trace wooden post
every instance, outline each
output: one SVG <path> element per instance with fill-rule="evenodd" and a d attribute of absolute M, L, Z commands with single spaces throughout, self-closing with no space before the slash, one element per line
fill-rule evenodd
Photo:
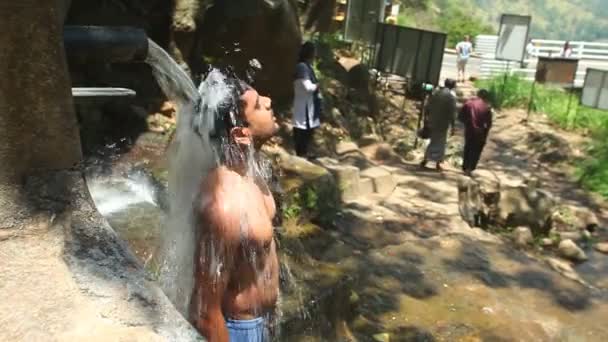
<path fill-rule="evenodd" d="M 532 84 L 531 90 L 529 103 L 528 104 L 527 115 L 525 121 L 527 122 L 529 119 L 533 103 L 535 92 L 536 79 Z"/>
<path fill-rule="evenodd" d="M 418 138 L 419 140 L 418 133 L 421 128 L 422 121 L 424 114 L 425 107 L 427 96 L 425 93 L 422 100 L 417 123 L 417 127 L 415 137 L 414 148 L 418 148 Z"/>

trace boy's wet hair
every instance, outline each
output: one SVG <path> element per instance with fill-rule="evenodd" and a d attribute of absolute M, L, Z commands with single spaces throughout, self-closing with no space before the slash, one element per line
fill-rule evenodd
<path fill-rule="evenodd" d="M 212 139 L 228 138 L 231 130 L 236 127 L 246 127 L 248 124 L 244 116 L 245 102 L 241 96 L 252 87 L 249 84 L 239 78 L 237 74 L 230 68 L 222 68 L 221 71 L 225 76 L 225 85 L 228 89 L 223 98 L 219 100 L 214 116 L 213 129 L 210 135 Z"/>

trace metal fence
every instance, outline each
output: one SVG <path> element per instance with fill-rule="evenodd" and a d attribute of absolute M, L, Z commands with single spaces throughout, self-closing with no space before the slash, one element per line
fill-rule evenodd
<path fill-rule="evenodd" d="M 438 84 L 440 75 L 447 36 L 443 33 L 423 30 L 389 24 L 378 23 L 375 42 L 373 64 L 374 68 L 381 72 L 401 76 L 414 82 L 422 82 Z"/>

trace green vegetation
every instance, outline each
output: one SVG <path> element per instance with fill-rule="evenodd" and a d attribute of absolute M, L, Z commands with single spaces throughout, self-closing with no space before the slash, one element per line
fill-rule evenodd
<path fill-rule="evenodd" d="M 399 0 L 404 8 L 398 20 L 399 25 L 413 26 L 424 29 L 442 30 L 450 35 L 450 44 L 453 45 L 456 37 L 460 38 L 463 34 L 469 34 L 473 36 L 478 33 L 497 32 L 501 13 L 508 13 L 532 16 L 531 36 L 535 38 L 596 41 L 608 39 L 608 4 L 608 0 L 450 0 Z"/>
<path fill-rule="evenodd" d="M 471 14 L 465 9 L 463 9 L 450 3 L 442 14 L 438 19 L 438 24 L 441 31 L 447 33 L 448 37 L 448 47 L 453 48 L 458 42 L 462 40 L 465 35 L 470 35 L 472 38 L 480 34 L 490 34 L 494 32 L 494 29 L 489 25 L 481 20 L 477 20 L 469 15 Z"/>
<path fill-rule="evenodd" d="M 328 226 L 332 225 L 336 215 L 340 210 L 340 199 L 339 191 L 334 184 L 328 181 L 313 182 L 302 184 L 288 192 L 282 207 L 283 219 L 309 219 L 314 222 L 318 223 L 322 226 Z"/>
<path fill-rule="evenodd" d="M 536 84 L 532 104 L 532 111 L 545 113 L 550 119 L 565 129 L 581 131 L 588 134 L 592 137 L 592 141 L 587 150 L 587 158 L 577 165 L 576 177 L 585 188 L 597 192 L 608 199 L 608 142 L 605 138 L 608 134 L 608 113 L 579 105 L 578 94 L 571 94 L 559 88 Z M 493 79 L 478 81 L 476 86 L 489 89 L 494 106 L 498 108 L 512 108 L 516 107 L 527 108 L 531 95 L 532 83 L 515 76 L 509 76 L 505 80 L 504 76 L 498 76 Z"/>

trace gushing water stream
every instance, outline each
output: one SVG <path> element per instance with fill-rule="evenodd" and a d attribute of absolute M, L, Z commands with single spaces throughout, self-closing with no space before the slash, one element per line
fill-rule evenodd
<path fill-rule="evenodd" d="M 176 135 L 170 150 L 169 187 L 169 213 L 165 226 L 161 231 L 160 246 L 158 258 L 161 262 L 160 275 L 161 286 L 168 297 L 182 314 L 187 317 L 191 294 L 194 283 L 195 230 L 193 212 L 193 205 L 198 185 L 208 169 L 214 165 L 214 158 L 208 142 L 204 140 L 207 134 L 196 134 L 192 128 L 192 123 L 198 113 L 200 102 L 200 96 L 192 80 L 166 52 L 153 41 L 149 41 L 149 50 L 146 62 L 152 67 L 154 75 L 159 85 L 167 97 L 176 104 L 178 121 Z"/>

